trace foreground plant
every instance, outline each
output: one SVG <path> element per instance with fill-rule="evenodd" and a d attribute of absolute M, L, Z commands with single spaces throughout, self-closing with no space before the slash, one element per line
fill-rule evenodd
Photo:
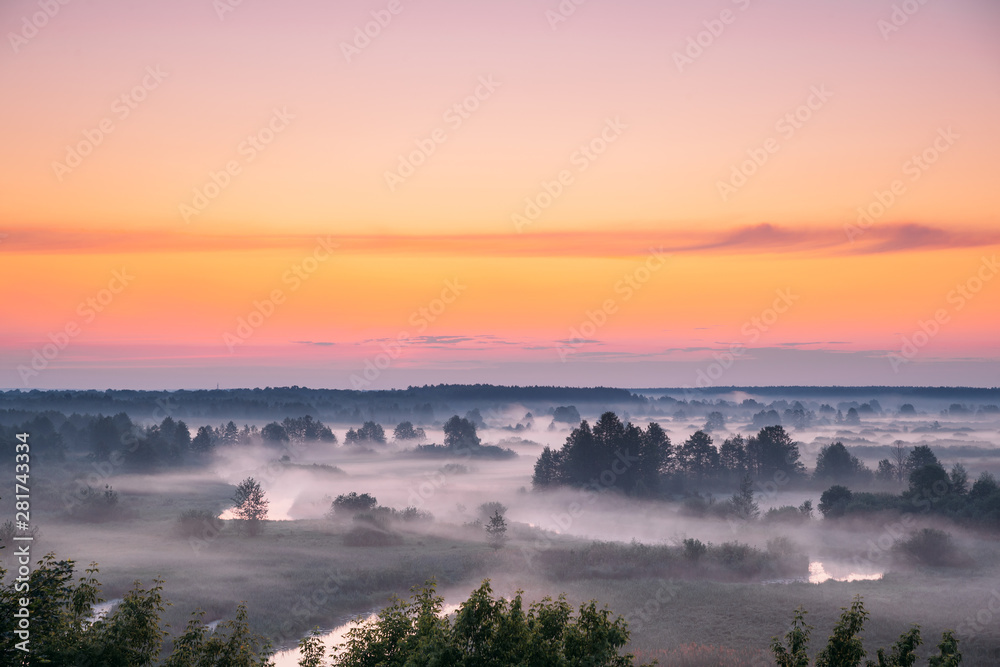
<path fill-rule="evenodd" d="M 866 655 L 860 635 L 869 616 L 864 607 L 861 596 L 855 596 L 850 608 L 843 608 L 843 612 L 825 646 L 816 657 L 815 667 L 861 667 Z M 808 647 L 809 633 L 812 628 L 804 623 L 804 610 L 800 607 L 794 615 L 792 628 L 786 635 L 784 644 L 778 637 L 772 638 L 772 652 L 779 667 L 809 667 Z M 883 648 L 876 649 L 876 660 L 866 660 L 863 667 L 912 667 L 917 661 L 916 649 L 922 642 L 919 626 L 914 625 L 897 640 L 888 652 Z M 956 667 L 962 663 L 962 656 L 958 648 L 958 641 L 950 629 L 943 633 L 942 641 L 938 648 L 938 654 L 929 657 L 929 667 Z"/>

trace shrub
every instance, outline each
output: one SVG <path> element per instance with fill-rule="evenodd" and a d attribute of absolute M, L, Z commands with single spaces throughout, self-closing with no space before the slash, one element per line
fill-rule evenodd
<path fill-rule="evenodd" d="M 78 493 L 77 504 L 69 511 L 73 519 L 88 522 L 102 522 L 125 518 L 128 514 L 124 508 L 119 505 L 119 494 L 106 484 L 103 492 L 88 485 Z"/>
<path fill-rule="evenodd" d="M 707 546 L 699 540 L 694 538 L 687 538 L 683 540 L 684 554 L 687 559 L 695 562 L 701 559 L 707 551 Z"/>
<path fill-rule="evenodd" d="M 192 509 L 183 512 L 178 518 L 176 528 L 177 534 L 182 537 L 201 537 L 208 533 L 216 533 L 222 529 L 224 522 L 218 518 L 217 513 L 208 510 Z"/>
<path fill-rule="evenodd" d="M 906 563 L 936 567 L 944 567 L 960 565 L 962 561 L 961 555 L 954 543 L 950 534 L 940 530 L 931 528 L 925 528 L 914 533 L 906 539 L 897 541 L 893 548 L 896 555 Z"/>
<path fill-rule="evenodd" d="M 347 494 L 341 494 L 332 502 L 330 511 L 327 517 L 338 516 L 352 516 L 357 513 L 370 511 L 377 506 L 377 498 L 366 493 L 359 494 L 353 491 Z"/>
<path fill-rule="evenodd" d="M 403 542 L 402 537 L 392 532 L 366 522 L 361 522 L 346 533 L 343 538 L 343 542 L 345 546 L 356 547 L 382 547 L 397 546 Z"/>

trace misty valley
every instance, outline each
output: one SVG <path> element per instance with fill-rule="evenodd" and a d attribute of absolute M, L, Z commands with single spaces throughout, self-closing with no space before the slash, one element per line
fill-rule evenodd
<path fill-rule="evenodd" d="M 298 387 L 211 391 L 0 391 L 0 440 L 5 444 L 3 502 L 13 502 L 16 478 L 30 497 L 30 521 L 0 524 L 0 663 L 19 664 L 18 618 L 22 607 L 31 611 L 31 665 L 639 665 L 723 666 L 797 665 L 987 665 L 1000 663 L 1000 391 L 993 389 L 878 387 L 713 387 L 702 389 L 631 389 L 436 385 L 384 391 L 321 390 Z M 30 542 L 31 573 L 19 583 L 19 556 Z"/>

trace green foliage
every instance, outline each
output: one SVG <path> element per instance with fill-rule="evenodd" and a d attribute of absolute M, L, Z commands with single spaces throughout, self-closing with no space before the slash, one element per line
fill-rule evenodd
<path fill-rule="evenodd" d="M 269 503 L 259 483 L 249 476 L 237 486 L 233 499 L 234 504 L 233 513 L 246 529 L 250 535 L 255 535 L 260 532 L 263 520 L 267 517 Z"/>
<path fill-rule="evenodd" d="M 844 608 L 826 647 L 816 656 L 815 667 L 860 667 L 866 655 L 860 635 L 869 616 L 863 605 L 861 597 L 856 595 L 850 608 Z M 795 613 L 791 630 L 785 636 L 785 645 L 776 637 L 772 639 L 771 649 L 778 667 L 809 667 L 808 650 L 809 632 L 812 628 L 804 623 L 804 610 L 800 607 Z M 864 667 L 914 667 L 917 659 L 916 650 L 922 642 L 919 626 L 914 625 L 897 640 L 888 652 L 883 647 L 876 650 L 876 660 L 865 660 Z M 958 649 L 958 642 L 951 631 L 946 631 L 939 646 L 939 654 L 930 658 L 929 667 L 953 667 L 961 663 L 961 655 Z"/>
<path fill-rule="evenodd" d="M 825 518 L 835 518 L 844 515 L 848 505 L 852 498 L 852 492 L 846 487 L 839 485 L 834 485 L 822 493 L 819 502 L 818 508 Z"/>
<path fill-rule="evenodd" d="M 816 659 L 816 667 L 859 667 L 866 654 L 859 636 L 869 615 L 864 608 L 861 596 L 856 596 L 850 608 L 843 608 L 843 613 L 834 627 L 833 633 L 830 637 L 827 645 L 818 655 Z"/>
<path fill-rule="evenodd" d="M 738 492 L 733 495 L 730 501 L 735 511 L 735 515 L 739 518 L 745 520 L 752 520 L 758 518 L 760 514 L 759 505 L 754 498 L 753 485 L 752 479 L 749 475 L 745 475 L 741 481 Z"/>
<path fill-rule="evenodd" d="M 795 611 L 791 628 L 785 636 L 785 644 L 777 637 L 772 637 L 771 649 L 778 667 L 809 667 L 810 660 L 807 652 L 810 633 L 813 627 L 805 623 L 804 617 L 807 612 L 800 607 Z"/>
<path fill-rule="evenodd" d="M 503 514 L 497 509 L 485 527 L 488 537 L 489 544 L 496 550 L 502 548 L 507 540 L 507 526 Z"/>
<path fill-rule="evenodd" d="M 367 493 L 359 494 L 353 491 L 346 494 L 338 495 L 332 503 L 329 516 L 333 515 L 338 516 L 352 516 L 360 512 L 370 511 L 377 506 L 377 499 L 373 496 Z"/>
<path fill-rule="evenodd" d="M 301 639 L 298 645 L 301 656 L 298 665 L 301 667 L 325 667 L 325 659 L 326 649 L 321 639 L 321 630 L 317 627 L 312 630 L 310 635 Z"/>
<path fill-rule="evenodd" d="M 860 478 L 871 478 L 871 473 L 857 457 L 851 454 L 841 442 L 836 442 L 822 448 L 818 455 L 814 475 L 814 479 L 838 482 L 848 482 Z"/>
<path fill-rule="evenodd" d="M 183 635 L 177 638 L 174 643 L 174 651 L 164 663 L 164 667 L 273 667 L 274 663 L 270 660 L 271 650 L 269 643 L 259 636 L 251 632 L 248 624 L 246 607 L 242 603 L 238 606 L 235 618 L 219 624 L 215 631 L 210 633 L 201 620 L 204 612 L 194 612 Z"/>
<path fill-rule="evenodd" d="M 910 630 L 903 634 L 900 638 L 892 647 L 891 653 L 887 654 L 884 648 L 879 648 L 876 653 L 877 661 L 866 661 L 866 667 L 912 667 L 917 660 L 916 649 L 922 642 L 919 626 L 913 626 Z"/>
<path fill-rule="evenodd" d="M 361 445 L 368 444 L 376 444 L 381 445 L 386 444 L 386 438 L 384 428 L 380 425 L 373 421 L 367 421 L 358 429 L 350 429 L 345 436 L 345 443 Z"/>
<path fill-rule="evenodd" d="M 706 545 L 699 540 L 694 538 L 685 538 L 682 543 L 684 551 L 684 555 L 688 560 L 697 562 L 699 560 L 706 554 L 708 549 Z"/>
<path fill-rule="evenodd" d="M 77 582 L 73 584 L 74 562 L 70 560 L 57 561 L 51 552 L 41 559 L 29 577 L 31 629 L 30 649 L 33 663 L 61 665 L 91 664 L 109 667 L 142 667 L 156 663 L 165 633 L 159 628 L 159 620 L 166 604 L 162 598 L 162 580 L 155 579 L 150 589 L 144 589 L 138 581 L 109 615 L 93 620 L 94 606 L 102 601 L 96 565 L 92 565 Z M 13 646 L 17 640 L 13 634 L 17 599 L 23 595 L 15 590 L 15 581 L 0 589 L 0 664 L 20 664 L 22 653 Z"/>
<path fill-rule="evenodd" d="M 930 528 L 924 528 L 915 532 L 907 539 L 896 542 L 893 546 L 894 553 L 909 563 L 934 567 L 940 567 L 958 565 L 962 561 L 960 553 L 954 544 L 950 534 L 941 530 Z"/>
<path fill-rule="evenodd" d="M 943 633 L 942 640 L 938 647 L 938 655 L 930 657 L 929 663 L 929 667 L 956 667 L 962 663 L 962 655 L 958 647 L 958 640 L 954 636 L 953 631 L 949 630 Z"/>
<path fill-rule="evenodd" d="M 587 665 L 591 667 L 626 667 L 634 664 L 633 655 L 618 653 L 628 641 L 629 633 L 622 617 L 612 619 L 610 610 L 597 608 L 595 601 L 582 605 L 576 615 L 562 596 L 555 600 L 546 598 L 525 610 L 520 590 L 512 600 L 494 597 L 488 579 L 460 607 L 452 624 L 442 613 L 443 598 L 436 595 L 433 581 L 415 590 L 409 601 L 396 599 L 372 620 L 361 622 L 348 632 L 345 644 L 338 648 L 334 662 L 337 667 L 371 667 L 421 665 L 446 665 L 450 667 L 506 667 L 510 665 Z"/>
<path fill-rule="evenodd" d="M 94 523 L 105 522 L 125 518 L 128 514 L 124 507 L 120 505 L 120 496 L 110 485 L 105 485 L 103 491 L 87 485 L 76 493 L 75 501 L 70 510 L 70 516 L 75 520 Z"/>

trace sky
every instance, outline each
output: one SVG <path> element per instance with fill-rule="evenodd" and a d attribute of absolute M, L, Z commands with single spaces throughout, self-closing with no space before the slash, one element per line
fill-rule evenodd
<path fill-rule="evenodd" d="M 259 0 L 10 0 L 0 5 L 0 134 L 0 386 L 12 389 L 301 386 L 377 389 L 442 382 L 655 387 L 799 384 L 996 386 L 999 375 L 1000 211 L 996 158 L 1000 149 L 1000 5 L 990 0 L 841 0 L 715 0 L 701 3 L 589 0 L 266 2 Z"/>

